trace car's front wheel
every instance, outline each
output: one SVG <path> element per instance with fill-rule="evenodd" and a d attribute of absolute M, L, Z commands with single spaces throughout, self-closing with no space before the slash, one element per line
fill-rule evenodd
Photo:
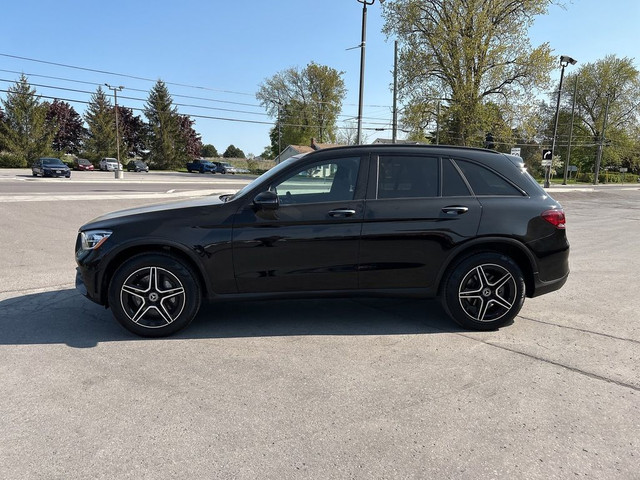
<path fill-rule="evenodd" d="M 498 253 L 485 252 L 472 255 L 463 259 L 454 265 L 445 279 L 442 292 L 442 301 L 444 309 L 451 318 L 463 327 L 479 330 L 492 330 L 500 327 L 512 321 L 519 312 L 523 304 L 525 295 L 525 284 L 522 272 L 518 265 L 509 257 Z"/>
<path fill-rule="evenodd" d="M 140 336 L 159 337 L 170 335 L 189 325 L 197 313 L 201 303 L 201 290 L 197 277 L 191 268 L 173 256 L 161 254 L 143 254 L 130 258 L 118 268 L 111 280 L 108 293 L 110 307 L 116 320 L 128 330 Z"/>

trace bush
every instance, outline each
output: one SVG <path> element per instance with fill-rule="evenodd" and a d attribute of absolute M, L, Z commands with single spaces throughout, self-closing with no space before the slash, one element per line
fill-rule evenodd
<path fill-rule="evenodd" d="M 0 168 L 26 168 L 27 164 L 26 159 L 17 156 L 13 154 L 7 153 L 0 153 Z"/>

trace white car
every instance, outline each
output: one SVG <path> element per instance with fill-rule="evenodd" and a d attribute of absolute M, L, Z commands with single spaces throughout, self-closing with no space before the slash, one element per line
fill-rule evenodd
<path fill-rule="evenodd" d="M 118 162 L 115 158 L 111 158 L 107 157 L 100 160 L 99 165 L 100 170 L 107 171 L 115 171 L 118 167 Z M 119 166 L 119 170 L 123 170 L 123 167 L 121 163 Z"/>

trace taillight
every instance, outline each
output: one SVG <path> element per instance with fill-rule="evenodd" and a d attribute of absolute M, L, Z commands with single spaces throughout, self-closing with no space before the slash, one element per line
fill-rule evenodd
<path fill-rule="evenodd" d="M 561 208 L 556 210 L 548 210 L 542 213 L 541 217 L 559 229 L 565 229 L 565 213 Z"/>

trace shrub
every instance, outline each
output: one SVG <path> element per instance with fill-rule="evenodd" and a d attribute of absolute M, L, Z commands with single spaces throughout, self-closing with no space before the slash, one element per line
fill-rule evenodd
<path fill-rule="evenodd" d="M 23 168 L 27 167 L 27 163 L 26 159 L 17 156 L 13 154 L 7 153 L 0 153 L 0 168 Z"/>

